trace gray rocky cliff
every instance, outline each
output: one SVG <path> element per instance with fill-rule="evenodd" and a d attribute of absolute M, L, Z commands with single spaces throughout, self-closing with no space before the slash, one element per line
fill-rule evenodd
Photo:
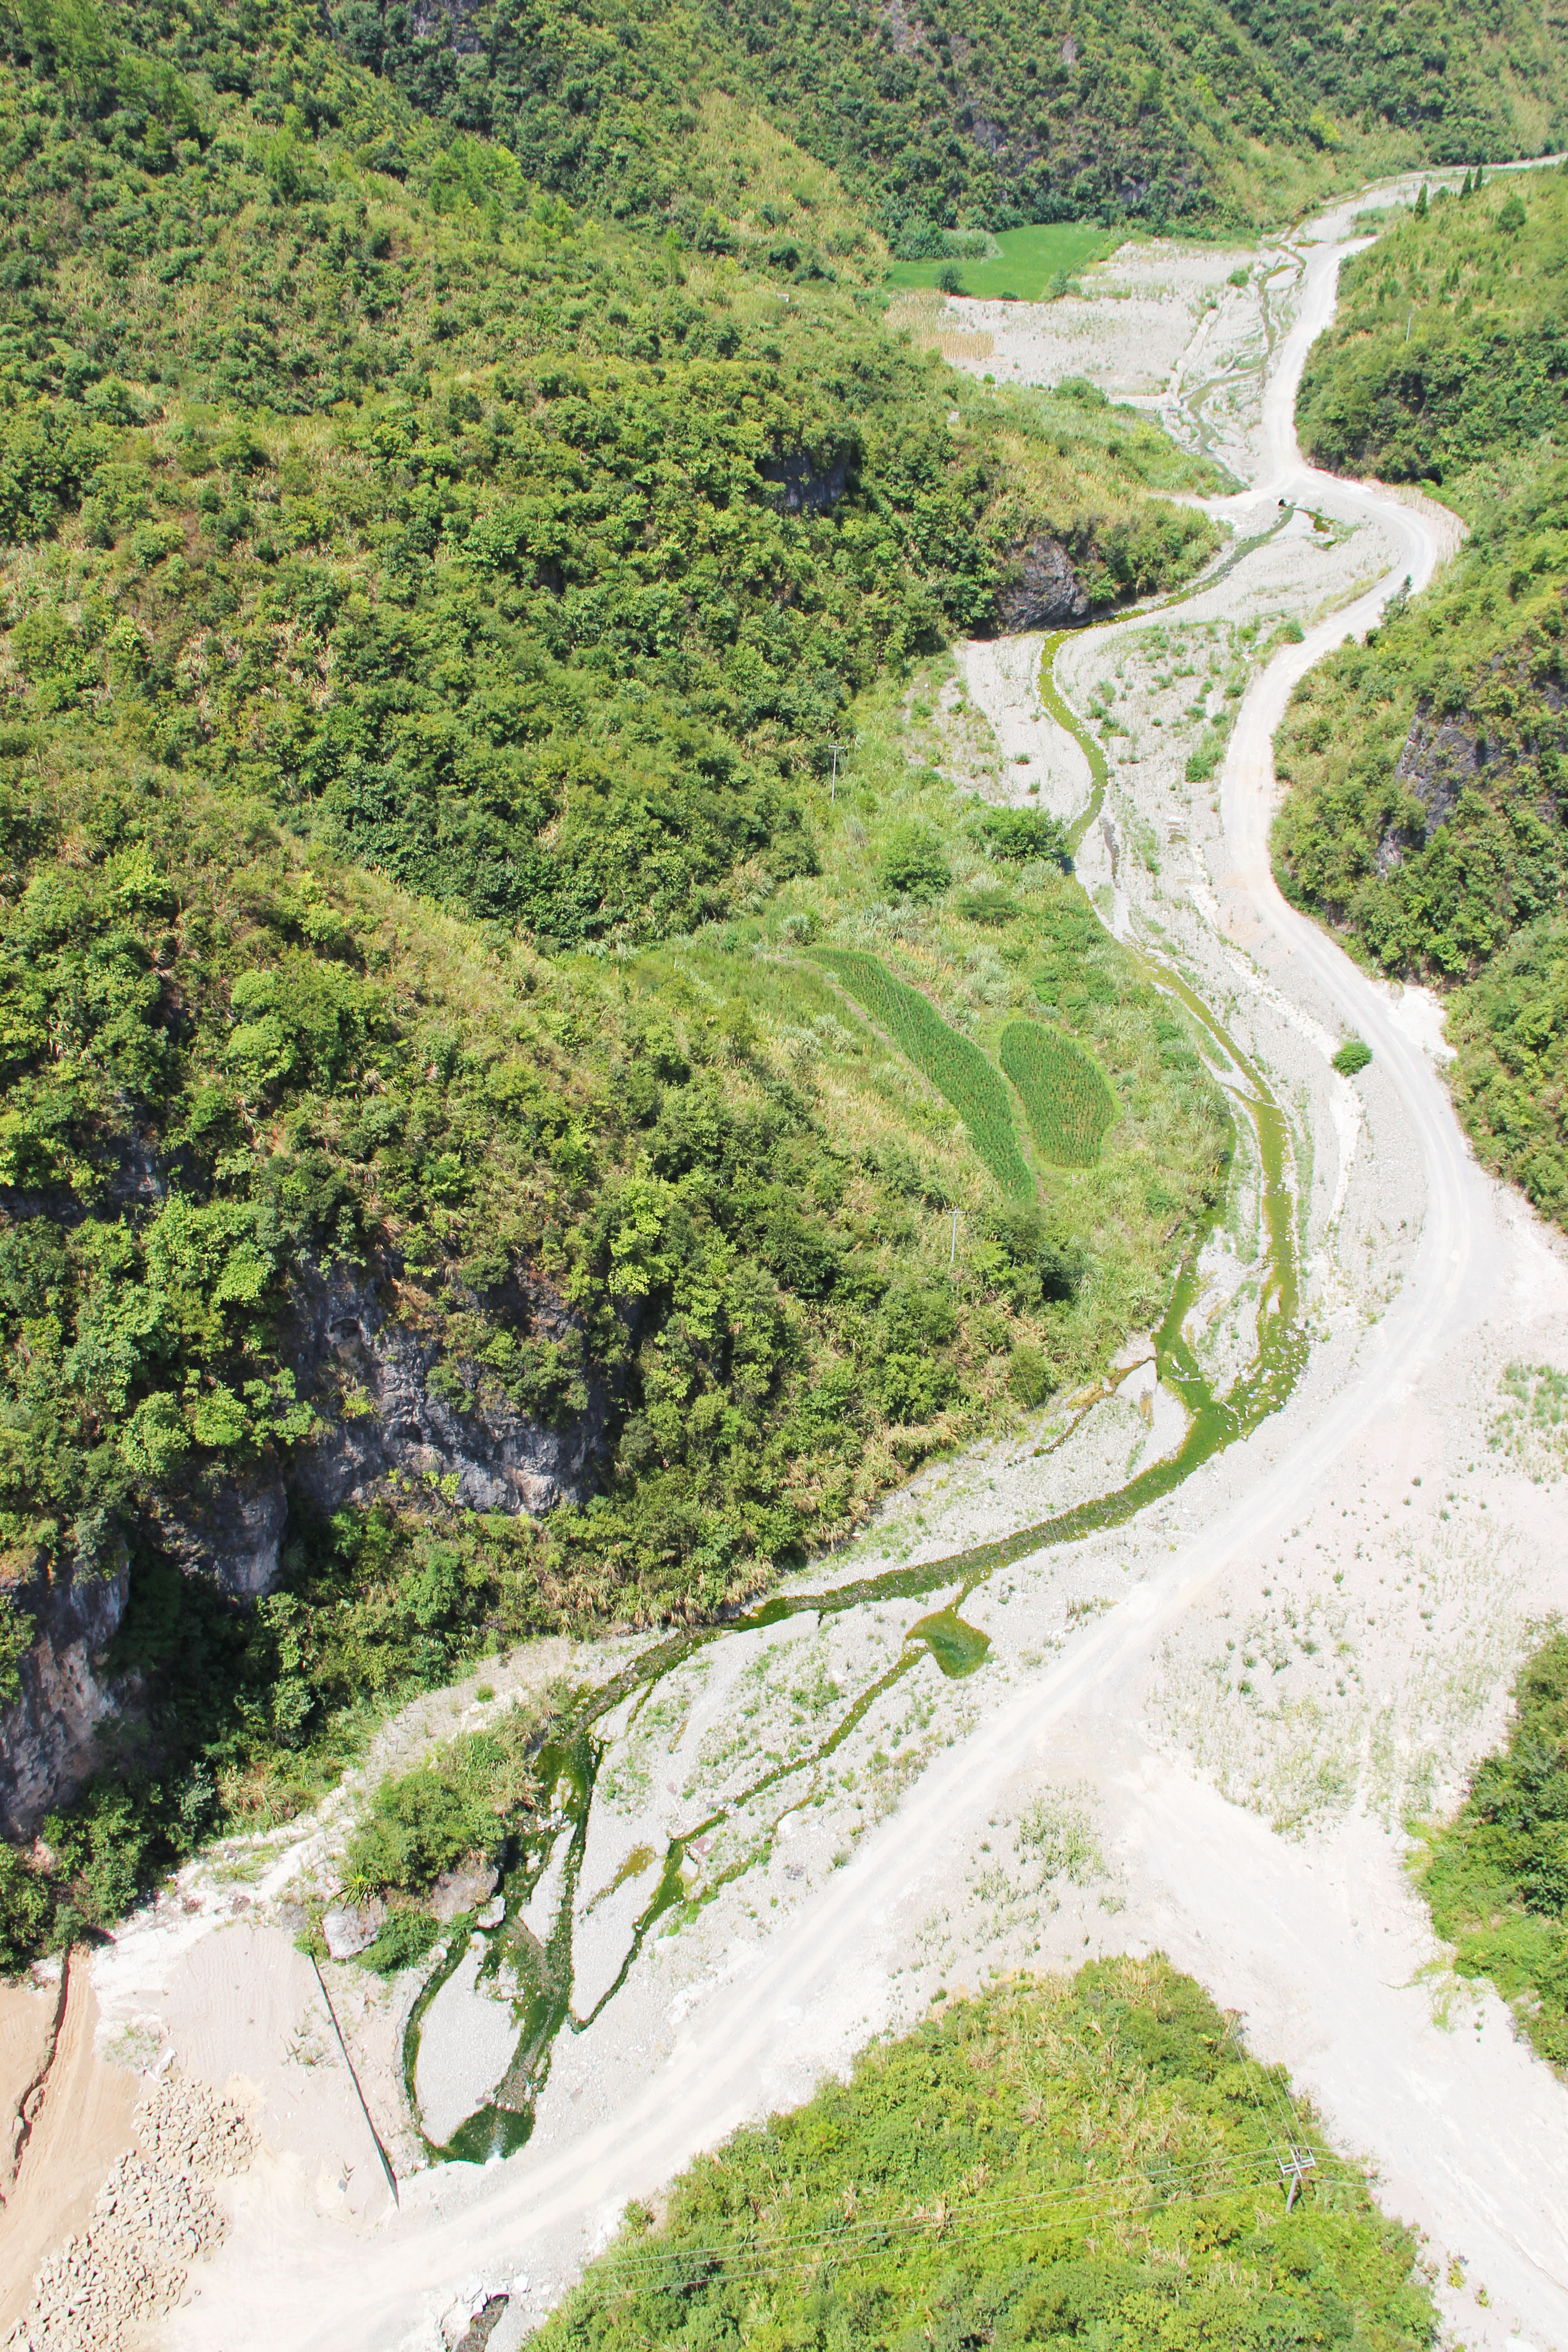
<path fill-rule="evenodd" d="M 363 1272 L 342 1270 L 311 1284 L 298 1303 L 294 1338 L 300 1393 L 310 1396 L 330 1381 L 342 1400 L 317 1442 L 298 1451 L 291 1468 L 293 1486 L 324 1509 L 368 1502 L 387 1479 L 441 1481 L 452 1502 L 479 1511 L 543 1516 L 564 1501 L 583 1501 L 591 1490 L 593 1465 L 608 1446 L 609 1398 L 591 1382 L 587 1409 L 553 1426 L 535 1421 L 498 1391 L 478 1386 L 467 1408 L 457 1407 L 429 1379 L 441 1352 L 437 1341 L 389 1315 L 384 1286 Z M 567 1328 L 564 1318 L 538 1297 L 524 1294 L 512 1302 L 510 1320 Z"/>
<path fill-rule="evenodd" d="M 818 463 L 803 452 L 760 463 L 757 470 L 764 480 L 777 487 L 779 502 L 788 513 L 815 513 L 831 509 L 846 494 L 854 457 L 847 450 L 834 453 Z"/>
<path fill-rule="evenodd" d="M 405 1508 L 426 1498 L 489 1513 L 545 1515 L 563 1502 L 586 1499 L 596 1462 L 610 1447 L 611 1398 L 603 1381 L 588 1381 L 586 1408 L 549 1425 L 531 1417 L 500 1391 L 478 1381 L 460 1405 L 430 1380 L 442 1353 L 438 1339 L 399 1317 L 392 1277 L 338 1266 L 296 1282 L 282 1324 L 282 1356 L 320 1415 L 320 1434 L 283 1457 L 271 1452 L 242 1469 L 212 1465 L 150 1507 L 150 1531 L 185 1576 L 205 1578 L 242 1606 L 254 1602 L 278 1581 L 292 1496 L 323 1511 L 369 1503 L 394 1486 Z M 11 1599 L 33 1618 L 37 1633 L 21 1664 L 22 1695 L 0 1714 L 0 1820 L 13 1836 L 30 1834 L 50 1807 L 69 1798 L 109 1753 L 115 1727 L 134 1710 L 141 1688 L 114 1682 L 107 1660 L 129 1598 L 129 1570 L 121 1547 L 113 1573 L 14 1586 Z M 496 1319 L 559 1339 L 571 1325 L 549 1296 L 516 1284 Z"/>
<path fill-rule="evenodd" d="M 997 591 L 995 625 L 1002 634 L 1016 634 L 1037 628 L 1052 629 L 1081 625 L 1090 615 L 1090 600 L 1065 548 L 1058 541 L 1041 534 L 1014 550 Z"/>
<path fill-rule="evenodd" d="M 131 1691 L 104 1679 L 101 1667 L 124 1613 L 130 1589 L 129 1563 L 122 1547 L 116 1559 L 101 1572 L 80 1570 L 69 1580 L 28 1581 L 12 1589 L 9 1599 L 30 1615 L 37 1630 L 34 1643 L 19 1663 L 20 1694 L 0 1710 L 0 1826 L 11 1837 L 30 1836 L 51 1807 L 73 1795 L 101 1760 L 103 1735 L 122 1718 Z"/>
<path fill-rule="evenodd" d="M 1376 862 L 1379 872 L 1386 873 L 1399 866 L 1413 848 L 1417 848 L 1449 820 L 1465 788 L 1481 777 L 1487 766 L 1486 745 L 1476 725 L 1463 717 L 1435 718 L 1428 705 L 1418 705 L 1395 768 L 1395 782 L 1422 806 L 1425 825 L 1419 834 L 1405 826 L 1391 827 L 1380 842 Z"/>

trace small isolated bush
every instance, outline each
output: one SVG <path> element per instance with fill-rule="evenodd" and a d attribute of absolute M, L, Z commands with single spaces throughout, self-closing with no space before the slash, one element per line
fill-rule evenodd
<path fill-rule="evenodd" d="M 1300 620 L 1292 615 L 1282 623 L 1276 634 L 1279 642 L 1289 644 L 1300 644 L 1304 637 L 1304 629 Z"/>
<path fill-rule="evenodd" d="M 355 1900 L 394 1890 L 411 1895 L 426 1893 L 444 1871 L 498 1843 L 503 1827 L 480 1787 L 468 1780 L 456 1752 L 449 1749 L 437 1763 L 427 1763 L 380 1786 L 367 1813 L 351 1839 L 344 1863 L 344 1887 Z"/>
<path fill-rule="evenodd" d="M 1002 929 L 1016 919 L 1022 911 L 1020 905 L 1001 883 L 989 882 L 977 885 L 963 894 L 958 902 L 958 910 L 964 919 L 981 928 Z"/>
<path fill-rule="evenodd" d="M 989 1241 L 994 1245 L 997 1263 L 986 1268 L 986 1279 L 1008 1297 L 1016 1314 L 1034 1315 L 1046 1304 L 1069 1302 L 1078 1293 L 1086 1268 L 1082 1251 L 1068 1235 L 1052 1230 L 1037 1202 L 1011 1200 L 999 1204 L 987 1221 Z"/>
<path fill-rule="evenodd" d="M 951 296 L 963 296 L 964 289 L 963 273 L 955 264 L 948 263 L 937 271 L 936 283 L 939 289 Z"/>
<path fill-rule="evenodd" d="M 1373 1057 L 1370 1047 L 1360 1037 L 1352 1036 L 1344 1041 L 1332 1057 L 1332 1066 L 1337 1072 L 1348 1077 L 1353 1076 L 1371 1064 Z"/>
<path fill-rule="evenodd" d="M 409 1906 L 392 1911 L 374 1940 L 359 1957 L 361 1967 L 388 1978 L 423 1959 L 441 1933 L 440 1924 L 426 1912 Z"/>
<path fill-rule="evenodd" d="M 1231 720 L 1228 713 L 1205 729 L 1185 762 L 1185 780 L 1192 783 L 1203 783 L 1212 780 L 1222 763 L 1230 731 Z"/>
<path fill-rule="evenodd" d="M 1072 870 L 1072 853 L 1067 829 L 1058 818 L 1040 809 L 987 807 L 968 825 L 969 835 L 990 857 L 1000 862 L 1019 864 L 1037 859 L 1056 863 L 1065 871 Z"/>
<path fill-rule="evenodd" d="M 941 838 L 931 828 L 915 822 L 901 822 L 893 826 L 887 836 L 879 866 L 882 886 L 891 893 L 918 900 L 930 900 L 942 895 L 951 884 L 952 873 Z"/>
<path fill-rule="evenodd" d="M 1024 1341 L 1014 1349 L 1008 1369 L 1008 1387 L 1016 1401 L 1026 1410 L 1031 1410 L 1045 1402 L 1053 1390 L 1053 1369 L 1049 1359 L 1040 1348 Z"/>

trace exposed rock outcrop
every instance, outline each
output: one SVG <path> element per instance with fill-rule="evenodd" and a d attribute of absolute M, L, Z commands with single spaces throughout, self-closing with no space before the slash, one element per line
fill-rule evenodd
<path fill-rule="evenodd" d="M 123 1616 L 130 1588 L 129 1563 L 122 1546 L 108 1567 L 57 1580 L 32 1580 L 12 1587 L 8 1600 L 32 1616 L 37 1637 L 19 1663 L 20 1694 L 0 1711 L 0 1823 L 10 1837 L 29 1836 L 52 1806 L 71 1795 L 100 1763 L 103 1727 L 120 1719 L 131 1695 L 124 1685 L 100 1679 L 102 1664 Z"/>
<path fill-rule="evenodd" d="M 478 1908 L 493 1895 L 500 1881 L 500 1872 L 494 1864 L 483 1860 L 471 1860 L 460 1867 L 442 1874 L 433 1888 L 429 1907 L 436 1920 L 447 1925 L 460 1915 Z"/>
<path fill-rule="evenodd" d="M 351 1959 L 374 1944 L 386 1918 L 386 1906 L 378 1900 L 357 1906 L 334 1906 L 322 1914 L 321 1929 L 330 1958 L 340 1963 Z"/>
<path fill-rule="evenodd" d="M 1387 873 L 1402 864 L 1405 857 L 1449 820 L 1463 791 L 1482 775 L 1488 763 L 1485 739 L 1468 718 L 1435 719 L 1428 704 L 1418 705 L 1395 769 L 1395 781 L 1422 805 L 1426 817 L 1420 835 L 1405 826 L 1391 827 L 1380 842 L 1376 862 L 1379 872 Z"/>
<path fill-rule="evenodd" d="M 160 1500 L 153 1515 L 163 1542 L 184 1573 L 205 1575 L 237 1600 L 252 1601 L 270 1591 L 278 1576 L 287 1509 L 283 1474 L 276 1456 L 268 1454 L 258 1468 L 237 1475 L 228 1470 L 209 1472 L 195 1486 L 175 1497 Z"/>
<path fill-rule="evenodd" d="M 1032 539 L 1014 551 L 997 591 L 995 625 L 1002 634 L 1016 634 L 1037 628 L 1052 629 L 1080 625 L 1089 618 L 1090 600 L 1065 548 L 1057 540 L 1042 535 Z"/>
<path fill-rule="evenodd" d="M 267 1594 L 278 1581 L 292 1495 L 324 1511 L 372 1502 L 395 1479 L 405 1504 L 435 1483 L 442 1500 L 483 1512 L 540 1516 L 591 1492 L 595 1461 L 609 1447 L 612 1400 L 603 1381 L 588 1378 L 586 1408 L 551 1424 L 537 1420 L 477 1376 L 461 1403 L 431 1380 L 442 1355 L 440 1338 L 399 1317 L 393 1276 L 340 1266 L 296 1282 L 280 1337 L 300 1395 L 313 1402 L 321 1419 L 317 1439 L 241 1467 L 210 1465 L 184 1486 L 160 1496 L 151 1513 L 157 1538 L 184 1575 L 205 1578 L 242 1605 Z M 30 1834 L 52 1806 L 68 1799 L 104 1760 L 106 1735 L 135 1707 L 141 1687 L 110 1676 L 105 1664 L 129 1597 L 129 1570 L 122 1544 L 109 1571 L 15 1585 L 11 1599 L 34 1619 L 38 1633 L 21 1664 L 21 1696 L 0 1714 L 0 1820 L 12 1836 Z M 498 1322 L 560 1342 L 573 1328 L 563 1309 L 548 1293 L 515 1280 L 504 1299 L 489 1302 Z"/>
<path fill-rule="evenodd" d="M 389 1316 L 384 1287 L 362 1270 L 342 1269 L 310 1283 L 298 1297 L 288 1351 L 294 1354 L 300 1394 L 335 1398 L 321 1439 L 298 1452 L 290 1469 L 292 1485 L 323 1509 L 369 1501 L 387 1477 L 448 1482 L 446 1490 L 458 1505 L 487 1512 L 546 1514 L 564 1500 L 582 1501 L 590 1490 L 593 1463 L 608 1444 L 609 1402 L 601 1386 L 590 1381 L 587 1409 L 555 1426 L 535 1421 L 498 1390 L 477 1384 L 468 1408 L 459 1408 L 429 1381 L 441 1351 L 437 1339 Z M 554 1302 L 520 1287 L 503 1319 L 557 1338 L 571 1327 Z"/>
<path fill-rule="evenodd" d="M 814 513 L 831 508 L 847 491 L 852 460 L 851 452 L 839 451 L 818 465 L 805 452 L 762 463 L 758 469 L 764 480 L 778 486 L 782 494 L 779 502 L 786 511 Z"/>

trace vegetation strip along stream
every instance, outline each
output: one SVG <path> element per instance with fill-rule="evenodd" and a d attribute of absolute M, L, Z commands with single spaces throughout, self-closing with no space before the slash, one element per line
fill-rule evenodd
<path fill-rule="evenodd" d="M 658 1641 L 580 1705 L 564 1737 L 542 1751 L 542 1776 L 559 1801 L 545 1837 L 527 1848 L 507 1875 L 507 1918 L 489 1935 L 483 1974 L 509 1962 L 531 1987 L 518 2005 L 521 2030 L 516 2056 L 494 2100 L 472 2116 L 437 2155 L 468 2161 L 512 2153 L 527 2142 L 558 2032 L 586 2031 L 621 1989 L 654 1927 L 681 1902 L 707 1903 L 757 1859 L 752 1847 L 690 1896 L 685 1875 L 689 1851 L 781 1783 L 812 1776 L 767 1829 L 770 1844 L 784 1817 L 809 1802 L 814 1776 L 886 1692 L 912 1670 L 927 1648 L 945 1675 L 964 1675 L 982 1664 L 989 1641 L 959 1613 L 973 1593 L 1002 1567 L 1121 1525 L 1176 1489 L 1211 1457 L 1252 1431 L 1284 1404 L 1306 1360 L 1307 1340 L 1299 1320 L 1300 1297 L 1286 1119 L 1264 1076 L 1175 971 L 1140 954 L 1153 983 L 1175 996 L 1210 1037 L 1225 1091 L 1244 1107 L 1258 1141 L 1265 1270 L 1260 1287 L 1256 1356 L 1222 1395 L 1216 1394 L 1183 1328 L 1200 1292 L 1199 1258 L 1226 1205 L 1222 1194 L 1195 1233 L 1153 1342 L 1157 1380 L 1183 1403 L 1189 1423 L 1181 1445 L 1108 1495 L 1089 1498 L 1003 1538 L 928 1561 L 885 1570 L 816 1592 L 777 1594 L 760 1606 Z M 668 1840 L 656 1889 L 632 1926 L 624 1958 L 612 1983 L 582 2018 L 571 2007 L 575 1900 L 603 1743 L 593 1729 L 635 1693 L 637 1707 L 665 1677 L 710 1643 L 810 1613 L 821 1620 L 890 1601 L 920 1599 L 953 1587 L 951 1601 L 908 1630 L 903 1655 L 854 1698 L 831 1734 L 799 1756 L 773 1763 L 734 1798 Z M 1042 700 L 1084 751 L 1094 778 L 1090 806 L 1072 835 L 1079 842 L 1102 801 L 1109 772 L 1101 750 L 1057 690 L 1050 672 L 1059 637 L 1046 640 L 1039 670 Z M 552 1925 L 542 1941 L 521 1927 L 518 1916 L 544 1879 L 563 1833 L 570 1839 Z M 416 2006 L 405 2035 L 405 2068 L 413 2112 L 420 2025 L 428 2005 L 468 1948 L 459 1933 Z M 1238 547 L 1205 586 L 1271 537 L 1289 516 Z M 1108 1391 L 1102 1387 L 1084 1402 L 1058 1446 Z"/>

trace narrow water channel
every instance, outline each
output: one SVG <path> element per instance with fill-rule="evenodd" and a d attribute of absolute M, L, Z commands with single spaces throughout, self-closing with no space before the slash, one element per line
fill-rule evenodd
<path fill-rule="evenodd" d="M 813 1801 L 819 1770 L 894 1686 L 931 1661 L 943 1676 L 964 1676 L 984 1664 L 990 1640 L 962 1613 L 973 1592 L 1012 1562 L 1120 1525 L 1175 1490 L 1201 1466 L 1284 1405 L 1305 1362 L 1288 1122 L 1265 1077 L 1176 971 L 1143 951 L 1139 958 L 1151 982 L 1178 1001 L 1206 1039 L 1208 1065 L 1229 1101 L 1234 1131 L 1226 1188 L 1191 1239 L 1153 1344 L 1157 1381 L 1184 1407 L 1188 1426 L 1179 1446 L 1115 1488 L 970 1549 L 803 1592 L 784 1592 L 745 1612 L 658 1641 L 581 1703 L 569 1733 L 542 1752 L 539 1769 L 552 1808 L 521 1842 L 503 1877 L 504 1916 L 493 1928 L 459 1930 L 414 2006 L 403 2050 L 410 2107 L 426 2127 L 416 2084 L 422 2030 L 431 2006 L 476 1945 L 480 1948 L 477 1984 L 490 2000 L 510 2004 L 517 2035 L 509 2066 L 489 2098 L 428 2152 L 441 2159 L 484 2163 L 526 2144 L 560 2034 L 585 2032 L 620 1991 L 650 1936 L 675 1908 L 692 1899 L 692 1860 L 735 1816 L 763 1801 L 771 1808 L 770 1841 L 791 1814 Z M 769 1761 L 735 1794 L 669 1836 L 662 1856 L 648 1848 L 633 1853 L 639 1878 L 658 1866 L 653 1888 L 627 1931 L 618 1969 L 604 1991 L 585 2009 L 576 2007 L 574 1955 L 581 1879 L 601 1765 L 610 1744 L 600 1727 L 629 1701 L 626 1733 L 664 1681 L 704 1651 L 806 1613 L 822 1622 L 850 1612 L 942 1595 L 942 1604 L 908 1627 L 900 1654 L 845 1701 L 826 1734 L 787 1759 Z M 1250 1129 L 1260 1170 L 1262 1262 L 1253 1354 L 1222 1390 L 1205 1374 L 1184 1328 L 1200 1293 L 1199 1259 L 1242 1174 L 1233 1123 L 1240 1118 Z M 1104 749 L 1060 694 L 1053 674 L 1057 652 L 1079 631 L 1049 636 L 1043 645 L 1038 685 L 1046 711 L 1079 744 L 1089 766 L 1090 797 L 1069 835 L 1076 849 L 1100 816 L 1110 777 Z M 1149 620 L 1211 588 L 1289 520 L 1288 507 L 1266 530 L 1236 543 L 1194 583 L 1158 603 L 1092 625 L 1100 630 Z M 742 1841 L 739 1858 L 701 1879 L 704 1903 L 759 1862 L 756 1847 Z M 1088 1400 L 1066 1434 L 1108 1391 Z"/>

